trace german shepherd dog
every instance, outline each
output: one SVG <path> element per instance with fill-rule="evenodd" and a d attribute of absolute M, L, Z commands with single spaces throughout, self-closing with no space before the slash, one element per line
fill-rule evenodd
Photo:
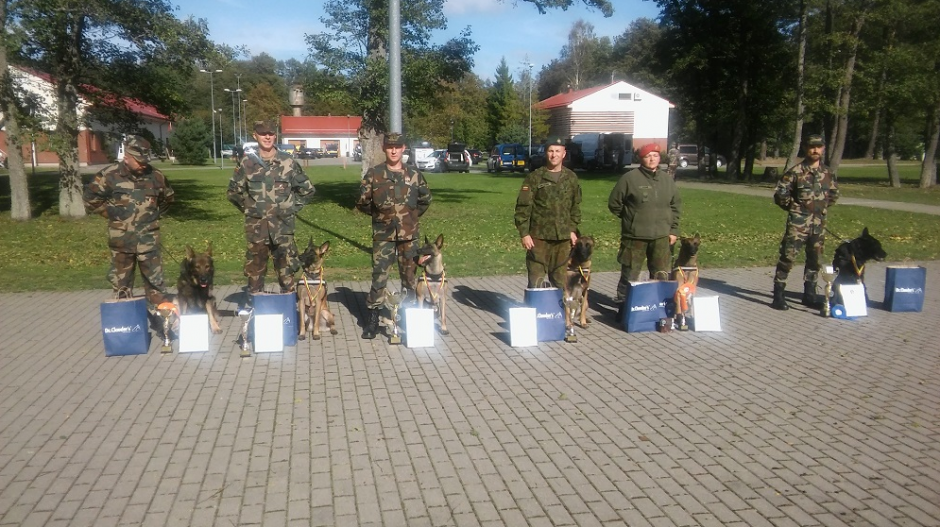
<path fill-rule="evenodd" d="M 424 246 L 418 249 L 416 260 L 417 265 L 423 268 L 422 276 L 417 279 L 415 294 L 418 307 L 422 307 L 426 304 L 432 307 L 437 312 L 440 322 L 440 331 L 442 335 L 449 335 L 446 325 L 446 281 L 442 253 L 442 249 L 444 242 L 443 234 L 440 234 L 432 244 L 426 236 Z"/>
<path fill-rule="evenodd" d="M 574 323 L 572 317 L 577 313 L 579 326 L 585 329 L 590 321 L 587 317 L 588 297 L 591 280 L 591 260 L 595 243 L 593 237 L 588 235 L 582 235 L 578 233 L 576 242 L 572 249 L 567 265 L 564 289 L 565 304 L 576 306 L 572 309 L 565 309 L 565 318 L 566 328 L 570 329 Z"/>
<path fill-rule="evenodd" d="M 214 265 L 212 255 L 212 246 L 209 242 L 206 252 L 197 254 L 190 245 L 186 247 L 186 255 L 181 264 L 181 270 L 177 285 L 178 292 L 177 301 L 181 315 L 192 313 L 207 313 L 212 333 L 218 334 L 222 332 L 219 320 L 220 316 L 216 306 L 216 300 L 213 293 Z"/>
<path fill-rule="evenodd" d="M 881 245 L 880 241 L 873 237 L 865 226 L 860 237 L 844 242 L 838 246 L 835 252 L 832 267 L 839 272 L 833 284 L 864 284 L 864 272 L 866 263 L 872 260 L 883 261 L 887 256 Z M 834 287 L 834 299 L 836 304 L 842 304 L 843 301 L 838 287 Z M 866 304 L 868 300 L 867 287 L 865 293 Z"/>
<path fill-rule="evenodd" d="M 330 246 L 329 240 L 317 247 L 311 238 L 305 251 L 299 256 L 302 266 L 302 276 L 297 286 L 299 322 L 299 339 L 304 341 L 307 333 L 312 333 L 312 340 L 320 340 L 320 321 L 325 321 L 332 335 L 336 335 L 335 318 L 329 308 L 327 301 L 327 285 L 323 272 L 323 262 Z"/>

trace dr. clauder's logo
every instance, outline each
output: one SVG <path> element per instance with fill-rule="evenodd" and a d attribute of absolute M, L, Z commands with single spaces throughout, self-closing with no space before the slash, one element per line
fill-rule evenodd
<path fill-rule="evenodd" d="M 142 331 L 142 327 L 138 324 L 133 326 L 113 326 L 108 328 L 104 328 L 104 334 L 137 333 Z"/>

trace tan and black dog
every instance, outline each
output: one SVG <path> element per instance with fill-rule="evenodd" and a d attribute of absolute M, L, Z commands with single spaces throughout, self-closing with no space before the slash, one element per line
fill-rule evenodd
<path fill-rule="evenodd" d="M 186 247 L 186 256 L 181 264 L 181 270 L 177 285 L 178 293 L 176 300 L 182 316 L 193 313 L 207 313 L 212 333 L 218 334 L 222 332 L 220 325 L 219 316 L 213 291 L 214 265 L 212 255 L 212 246 L 209 242 L 206 252 L 197 254 L 190 245 Z"/>
<path fill-rule="evenodd" d="M 442 336 L 449 333 L 446 326 L 446 280 L 442 254 L 442 249 L 444 242 L 443 234 L 440 234 L 432 244 L 425 236 L 425 245 L 418 249 L 416 260 L 417 265 L 423 268 L 422 276 L 418 278 L 415 293 L 418 307 L 422 307 L 426 304 L 434 308 L 439 317 Z"/>
<path fill-rule="evenodd" d="M 578 234 L 577 240 L 571 251 L 567 266 L 564 293 L 566 305 L 575 305 L 574 309 L 565 309 L 565 318 L 566 328 L 570 328 L 573 323 L 572 317 L 577 315 L 580 327 L 585 328 L 590 321 L 587 317 L 588 297 L 591 280 L 591 260 L 595 242 L 592 236 Z"/>
<path fill-rule="evenodd" d="M 697 261 L 697 257 L 701 242 L 700 234 L 696 233 L 693 237 L 680 237 L 678 242 L 679 244 L 679 253 L 672 265 L 672 271 L 670 276 L 670 280 L 677 280 L 677 276 L 680 268 L 698 268 Z"/>
<path fill-rule="evenodd" d="M 298 339 L 304 340 L 307 333 L 311 333 L 314 340 L 319 340 L 321 321 L 326 323 L 332 335 L 336 335 L 335 318 L 329 308 L 327 300 L 327 284 L 324 276 L 323 265 L 324 258 L 331 246 L 328 240 L 317 248 L 311 238 L 305 251 L 299 256 L 302 266 L 302 274 L 297 287 L 299 321 L 298 326 L 299 330 Z"/>

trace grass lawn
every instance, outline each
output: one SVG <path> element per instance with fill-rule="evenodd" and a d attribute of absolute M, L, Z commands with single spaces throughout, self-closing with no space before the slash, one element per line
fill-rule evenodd
<path fill-rule="evenodd" d="M 105 220 L 99 216 L 67 221 L 57 217 L 57 175 L 49 173 L 31 177 L 31 199 L 39 217 L 26 223 L 10 221 L 9 178 L 0 175 L 0 292 L 108 288 L 105 278 L 109 261 Z M 446 269 L 451 276 L 480 276 L 524 273 L 524 255 L 512 222 L 514 203 L 523 175 L 474 173 L 427 174 L 434 200 L 422 223 L 422 233 L 432 237 L 444 232 Z M 201 251 L 210 240 L 214 248 L 218 284 L 241 283 L 245 248 L 242 218 L 224 197 L 230 171 L 194 168 L 165 167 L 165 172 L 177 194 L 177 201 L 163 222 L 164 263 L 169 284 L 175 284 L 179 262 L 188 244 Z M 699 262 L 705 268 L 773 265 L 786 217 L 769 199 L 713 191 L 684 189 L 682 231 L 702 234 L 703 242 Z M 358 192 L 359 173 L 356 167 L 325 166 L 306 169 L 317 188 L 316 200 L 300 213 L 296 235 L 301 251 L 311 237 L 317 244 L 329 239 L 332 248 L 327 258 L 328 280 L 368 280 L 371 272 L 371 229 L 369 219 L 352 208 Z M 845 206 L 835 206 L 830 213 L 830 229 L 844 236 L 855 236 L 866 226 L 882 241 L 891 261 L 940 258 L 940 217 Z M 596 237 L 595 271 L 618 270 L 615 259 L 619 241 L 619 221 L 607 212 L 606 201 L 618 173 L 581 173 L 584 200 L 582 231 Z M 869 185 L 873 197 L 890 200 L 899 190 Z M 826 252 L 829 259 L 836 244 L 830 238 Z M 269 271 L 269 283 L 275 280 Z"/>

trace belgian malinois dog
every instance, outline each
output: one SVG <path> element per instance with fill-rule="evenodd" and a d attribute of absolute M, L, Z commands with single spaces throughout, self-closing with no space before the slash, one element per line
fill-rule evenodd
<path fill-rule="evenodd" d="M 418 278 L 415 291 L 418 307 L 422 307 L 426 304 L 432 307 L 437 312 L 440 322 L 440 331 L 443 336 L 449 334 L 446 325 L 446 280 L 442 255 L 442 249 L 444 242 L 443 234 L 440 234 L 432 244 L 425 236 L 425 244 L 418 251 L 416 262 L 423 270 L 422 276 Z"/>
<path fill-rule="evenodd" d="M 592 236 L 578 234 L 578 238 L 572 249 L 567 265 L 564 293 L 567 306 L 573 301 L 576 306 L 573 310 L 565 309 L 565 316 L 566 328 L 571 328 L 573 323 L 572 316 L 577 314 L 580 328 L 585 328 L 590 321 L 587 317 L 588 296 L 591 280 L 591 259 L 595 242 Z"/>
<path fill-rule="evenodd" d="M 212 246 L 210 241 L 205 252 L 197 254 L 191 246 L 186 247 L 186 256 L 181 264 L 181 270 L 177 285 L 178 292 L 177 301 L 181 315 L 193 313 L 207 313 L 212 333 L 218 334 L 222 332 L 219 320 L 219 316 L 213 291 L 214 265 L 212 255 Z"/>
<path fill-rule="evenodd" d="M 299 339 L 304 340 L 307 333 L 312 333 L 312 340 L 319 340 L 321 321 L 326 323 L 332 335 L 336 335 L 335 318 L 329 308 L 327 300 L 327 283 L 324 276 L 323 265 L 324 258 L 331 246 L 328 240 L 318 247 L 315 246 L 311 237 L 305 251 L 299 256 L 302 266 L 302 275 L 297 286 L 299 322 Z"/>

